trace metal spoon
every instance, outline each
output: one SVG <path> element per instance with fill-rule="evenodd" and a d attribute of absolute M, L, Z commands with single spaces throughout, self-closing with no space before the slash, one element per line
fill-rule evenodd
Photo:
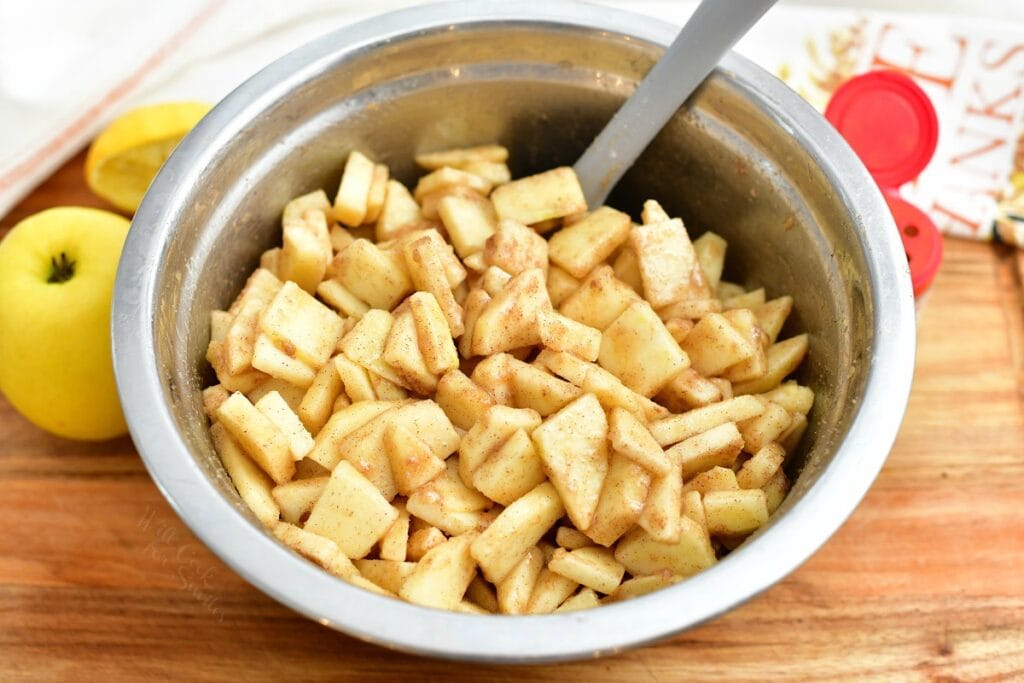
<path fill-rule="evenodd" d="M 603 204 L 608 194 L 671 117 L 714 68 L 727 51 L 757 22 L 777 0 L 703 0 L 659 61 L 652 67 L 634 93 L 621 107 L 576 163 L 574 168 L 582 186 L 589 207 L 594 208 Z"/>

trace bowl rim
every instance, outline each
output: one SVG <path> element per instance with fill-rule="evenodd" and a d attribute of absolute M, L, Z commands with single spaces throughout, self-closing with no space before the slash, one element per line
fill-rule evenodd
<path fill-rule="evenodd" d="M 119 394 L 134 442 L 155 483 L 181 519 L 226 564 L 261 591 L 313 620 L 374 644 L 441 658 L 497 663 L 532 663 L 562 661 L 605 655 L 661 639 L 711 619 L 763 592 L 800 566 L 845 522 L 877 476 L 894 442 L 909 398 L 915 355 L 915 311 L 908 268 L 896 229 L 879 191 L 854 153 L 818 112 L 776 78 L 732 52 L 719 65 L 719 72 L 758 96 L 761 105 L 817 155 L 845 205 L 857 207 L 855 226 L 874 292 L 872 349 L 864 394 L 844 440 L 815 483 L 792 508 L 755 539 L 711 568 L 674 586 L 646 596 L 585 611 L 537 616 L 480 616 L 426 608 L 373 594 L 340 580 L 291 551 L 230 503 L 196 464 L 175 424 L 162 387 L 162 372 L 153 353 L 161 259 L 169 243 L 186 188 L 194 187 L 211 156 L 243 123 L 323 64 L 369 45 L 426 30 L 494 22 L 559 24 L 629 36 L 666 46 L 679 28 L 652 18 L 620 10 L 574 2 L 525 1 L 514 3 L 450 2 L 395 11 L 336 30 L 284 56 L 247 80 L 218 104 L 172 154 L 147 192 L 124 246 L 115 284 L 112 314 L 113 353 Z"/>

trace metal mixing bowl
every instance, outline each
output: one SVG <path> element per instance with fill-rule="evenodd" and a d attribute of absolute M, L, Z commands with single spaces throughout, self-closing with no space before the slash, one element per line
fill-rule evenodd
<path fill-rule="evenodd" d="M 789 468 L 796 485 L 770 524 L 712 569 L 656 594 L 588 611 L 533 617 L 474 616 L 419 607 L 371 594 L 335 578 L 276 542 L 246 510 L 212 450 L 199 393 L 209 374 L 204 359 L 211 309 L 227 307 L 264 250 L 280 240 L 280 212 L 287 199 L 320 187 L 333 192 L 349 149 L 363 149 L 407 183 L 415 179 L 414 152 L 495 141 L 508 145 L 515 176 L 573 162 L 674 36 L 673 27 L 648 18 L 588 5 L 540 2 L 464 3 L 423 7 L 387 15 L 330 34 L 270 65 L 223 100 L 178 147 L 148 191 L 124 248 L 116 285 L 113 315 L 114 354 L 121 397 L 135 443 L 158 486 L 185 522 L 223 560 L 260 590 L 317 621 L 373 643 L 442 657 L 511 662 L 564 660 L 610 653 L 672 634 L 720 614 L 771 586 L 805 561 L 846 519 L 874 480 L 896 436 L 911 385 L 915 333 L 914 310 L 906 258 L 885 204 L 870 177 L 846 145 L 820 116 L 776 79 L 738 56 L 730 55 L 690 104 L 678 113 L 620 185 L 610 202 L 636 214 L 641 199 L 655 197 L 696 235 L 711 228 L 729 240 L 727 277 L 797 299 L 787 332 L 809 331 L 812 349 L 799 377 L 818 394 L 803 449 Z"/>

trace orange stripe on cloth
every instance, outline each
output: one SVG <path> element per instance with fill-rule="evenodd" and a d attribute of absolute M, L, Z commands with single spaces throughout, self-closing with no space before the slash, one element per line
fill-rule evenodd
<path fill-rule="evenodd" d="M 0 179 L 0 191 L 9 188 L 18 177 L 31 173 L 36 167 L 61 149 L 69 140 L 93 125 L 107 113 L 117 102 L 125 97 L 159 66 L 197 30 L 225 5 L 228 0 L 211 0 L 196 15 L 166 41 L 144 62 L 133 72 L 103 96 L 97 102 L 61 131 L 45 145 L 26 159 L 7 171 Z"/>

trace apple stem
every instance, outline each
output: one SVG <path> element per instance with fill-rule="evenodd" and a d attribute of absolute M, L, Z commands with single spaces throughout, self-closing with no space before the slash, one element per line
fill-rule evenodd
<path fill-rule="evenodd" d="M 75 270 L 75 262 L 68 259 L 67 254 L 61 251 L 59 260 L 55 257 L 51 257 L 51 272 L 47 281 L 49 283 L 62 283 L 68 281 L 73 277 Z"/>

